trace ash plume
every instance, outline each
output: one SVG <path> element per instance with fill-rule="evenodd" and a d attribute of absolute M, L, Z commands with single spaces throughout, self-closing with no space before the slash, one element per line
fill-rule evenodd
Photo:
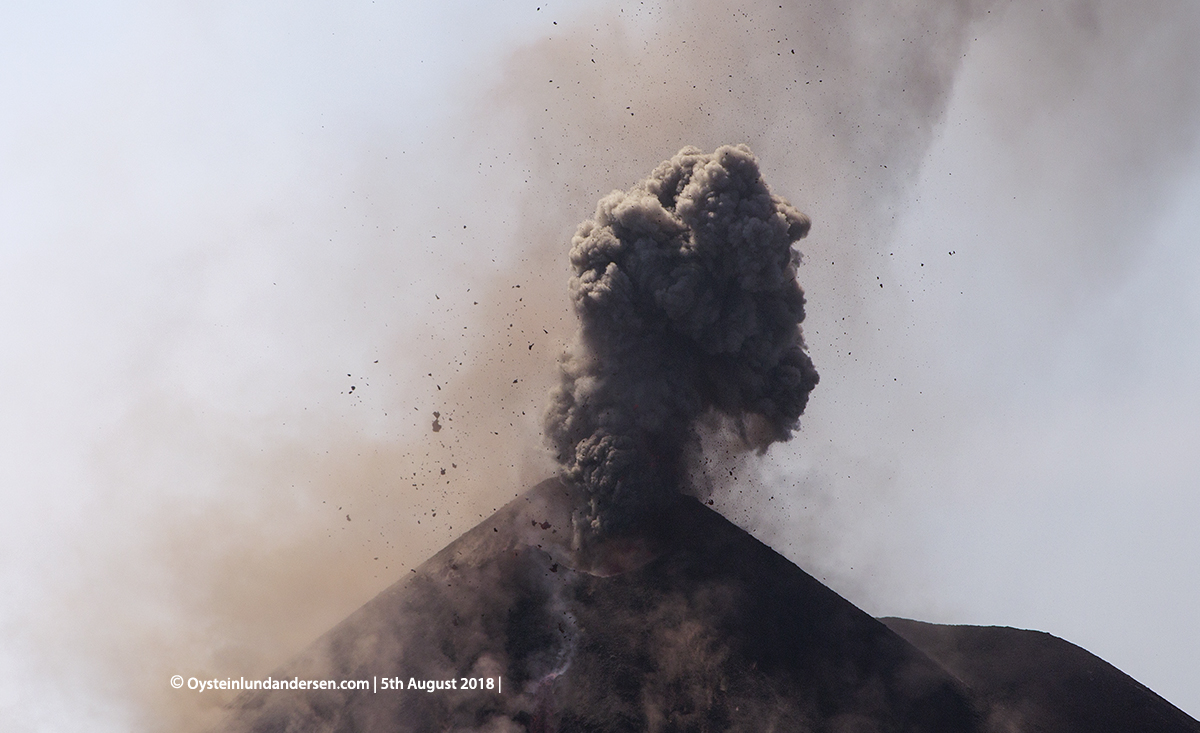
<path fill-rule="evenodd" d="M 695 421 L 712 411 L 726 418 L 745 446 L 764 450 L 773 442 L 789 439 L 819 378 L 802 340 L 805 298 L 796 277 L 800 256 L 792 247 L 810 228 L 810 219 L 769 189 L 748 146 L 722 146 L 710 155 L 688 146 L 628 191 L 614 191 L 599 201 L 594 218 L 582 223 L 572 241 L 570 295 L 580 323 L 576 343 L 563 360 L 561 377 L 546 414 L 546 434 L 569 478 L 585 487 L 590 501 L 575 519 L 577 533 L 586 538 L 627 534 L 664 505 L 680 486 L 687 447 L 695 441 Z"/>

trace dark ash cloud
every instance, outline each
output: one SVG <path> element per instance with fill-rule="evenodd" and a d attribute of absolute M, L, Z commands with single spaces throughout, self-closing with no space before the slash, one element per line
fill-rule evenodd
<path fill-rule="evenodd" d="M 599 201 L 594 218 L 582 223 L 572 241 L 570 293 L 580 325 L 576 344 L 562 362 L 562 378 L 546 414 L 546 434 L 569 478 L 585 486 L 590 503 L 576 518 L 577 532 L 591 536 L 619 535 L 631 531 L 680 489 L 687 447 L 695 440 L 695 422 L 710 411 L 722 414 L 746 446 L 764 450 L 773 442 L 789 439 L 819 378 L 802 340 L 805 298 L 796 278 L 800 256 L 792 247 L 810 228 L 809 218 L 769 190 L 748 147 L 722 146 L 710 155 L 688 146 L 627 192 L 615 191 Z"/>

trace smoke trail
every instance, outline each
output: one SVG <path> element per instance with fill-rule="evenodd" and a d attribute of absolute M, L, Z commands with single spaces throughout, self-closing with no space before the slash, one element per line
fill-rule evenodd
<path fill-rule="evenodd" d="M 751 151 L 746 146 L 723 146 L 710 156 L 688 146 L 627 192 L 614 191 L 599 202 L 594 219 L 583 222 L 572 241 L 570 293 L 580 324 L 577 343 L 562 364 L 562 382 L 553 394 L 546 418 L 547 437 L 570 478 L 583 484 L 590 496 L 589 506 L 576 521 L 598 536 L 627 533 L 679 488 L 686 445 L 695 439 L 694 422 L 711 409 L 729 418 L 745 445 L 761 450 L 792 435 L 818 377 L 805 348 L 799 326 L 804 317 L 804 295 L 795 277 L 800 257 L 791 245 L 809 232 L 810 219 L 769 191 Z"/>

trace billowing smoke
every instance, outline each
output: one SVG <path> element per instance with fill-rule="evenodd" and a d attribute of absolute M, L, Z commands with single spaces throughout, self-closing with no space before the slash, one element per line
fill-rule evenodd
<path fill-rule="evenodd" d="M 580 323 L 577 342 L 562 364 L 562 382 L 553 394 L 546 418 L 546 433 L 569 477 L 586 488 L 590 504 L 576 519 L 577 528 L 595 536 L 627 533 L 679 489 L 687 447 L 695 440 L 695 421 L 711 410 L 726 418 L 746 446 L 764 450 L 770 443 L 791 437 L 818 377 L 802 341 L 805 298 L 796 278 L 800 256 L 791 246 L 811 228 L 809 218 L 769 190 L 749 147 L 723 146 L 710 155 L 688 146 L 628 191 L 614 191 L 599 202 L 594 218 L 582 223 L 572 241 L 570 295 Z"/>

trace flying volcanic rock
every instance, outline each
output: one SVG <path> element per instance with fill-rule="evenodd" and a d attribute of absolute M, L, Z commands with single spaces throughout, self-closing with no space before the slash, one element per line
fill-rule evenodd
<path fill-rule="evenodd" d="M 638 532 L 639 525 L 667 506 L 682 483 L 687 448 L 695 443 L 695 422 L 707 413 L 722 416 L 746 445 L 760 450 L 791 435 L 818 378 L 800 335 L 805 300 L 796 278 L 799 255 L 791 246 L 809 231 L 809 218 L 769 191 L 751 151 L 744 146 L 724 146 L 710 155 L 688 146 L 628 191 L 615 191 L 599 201 L 594 218 L 581 224 L 572 242 L 570 293 L 580 324 L 576 344 L 562 362 L 562 379 L 546 412 L 545 433 L 568 477 L 586 489 L 585 507 L 574 517 L 580 543 Z"/>

